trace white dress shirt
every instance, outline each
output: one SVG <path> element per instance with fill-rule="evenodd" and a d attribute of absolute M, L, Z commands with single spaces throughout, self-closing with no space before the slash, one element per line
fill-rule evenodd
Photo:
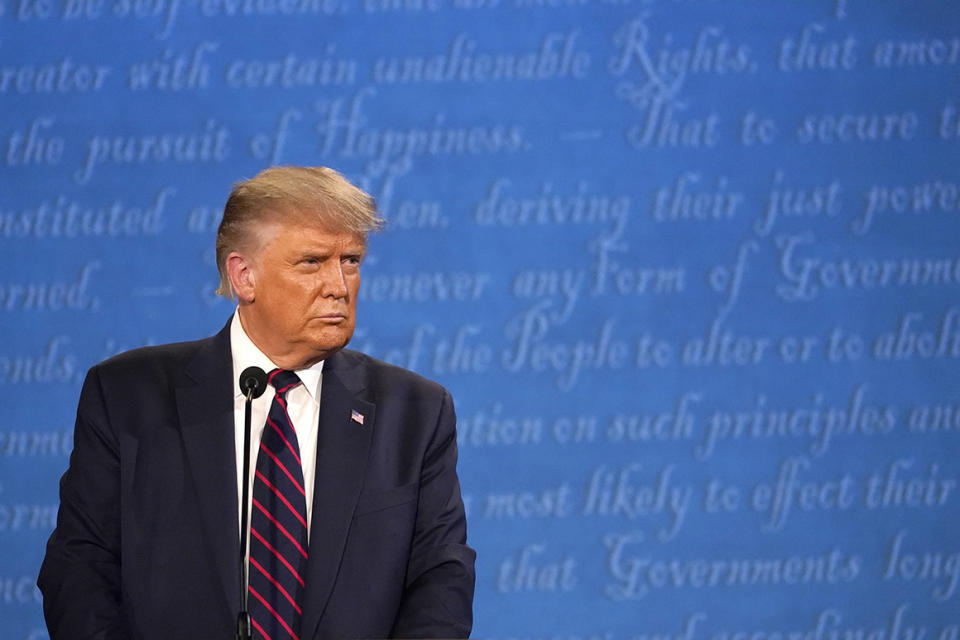
<path fill-rule="evenodd" d="M 308 540 L 310 530 L 318 435 L 319 407 L 323 360 L 310 367 L 295 372 L 303 383 L 289 390 L 286 395 L 288 412 L 296 432 L 303 469 Z M 236 389 L 234 402 L 238 505 L 242 505 L 243 459 L 245 404 L 245 395 L 241 393 L 238 380 L 243 370 L 250 366 L 258 366 L 268 373 L 277 367 L 250 339 L 243 328 L 238 311 L 233 316 L 230 332 L 234 384 Z M 250 470 L 248 506 L 248 515 L 253 491 L 253 480 L 259 445 L 269 409 L 275 395 L 273 387 L 268 385 L 264 393 L 253 400 L 251 410 Z"/>

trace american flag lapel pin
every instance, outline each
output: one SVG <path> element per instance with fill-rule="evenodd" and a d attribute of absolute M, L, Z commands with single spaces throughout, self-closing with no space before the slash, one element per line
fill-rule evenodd
<path fill-rule="evenodd" d="M 364 416 L 356 410 L 352 410 L 351 415 L 351 420 L 356 423 L 360 425 L 364 425 Z"/>

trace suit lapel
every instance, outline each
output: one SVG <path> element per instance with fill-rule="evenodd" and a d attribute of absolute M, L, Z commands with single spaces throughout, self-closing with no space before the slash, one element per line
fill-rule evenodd
<path fill-rule="evenodd" d="M 200 507 L 202 532 L 209 545 L 209 549 L 228 609 L 235 614 L 239 611 L 240 579 L 238 502 L 237 497 L 232 368 L 228 321 L 227 327 L 205 344 L 187 367 L 185 383 L 176 389 L 176 398 L 186 455 Z"/>
<path fill-rule="evenodd" d="M 309 561 L 302 633 L 303 638 L 314 638 L 323 611 L 333 589 L 356 504 L 362 489 L 375 419 L 375 405 L 357 396 L 365 387 L 365 372 L 349 354 L 340 351 L 324 363 L 320 408 L 319 429 L 309 552 Z"/>

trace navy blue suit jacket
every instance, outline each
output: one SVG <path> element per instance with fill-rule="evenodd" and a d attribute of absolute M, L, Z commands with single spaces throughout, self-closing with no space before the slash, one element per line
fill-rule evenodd
<path fill-rule="evenodd" d="M 234 429 L 234 389 L 228 324 L 219 334 L 206 340 L 133 350 L 91 368 L 80 395 L 71 464 L 61 481 L 57 527 L 50 539 L 38 582 L 44 597 L 44 613 L 53 639 L 233 639 L 240 602 L 239 532 Z M 471 629 L 475 554 L 466 544 L 465 516 L 456 473 L 455 415 L 449 394 L 442 387 L 410 372 L 345 349 L 325 361 L 321 394 L 318 446 L 302 638 L 467 637 Z M 364 416 L 362 426 L 350 418 L 353 410 Z"/>

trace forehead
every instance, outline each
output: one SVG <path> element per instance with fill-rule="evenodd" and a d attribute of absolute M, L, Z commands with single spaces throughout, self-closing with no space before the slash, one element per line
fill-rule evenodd
<path fill-rule="evenodd" d="M 314 215 L 299 215 L 293 214 L 280 217 L 267 217 L 257 227 L 258 244 L 260 250 L 271 248 L 291 251 L 321 248 L 366 248 L 366 236 L 347 229 L 332 227 L 324 220 Z"/>

